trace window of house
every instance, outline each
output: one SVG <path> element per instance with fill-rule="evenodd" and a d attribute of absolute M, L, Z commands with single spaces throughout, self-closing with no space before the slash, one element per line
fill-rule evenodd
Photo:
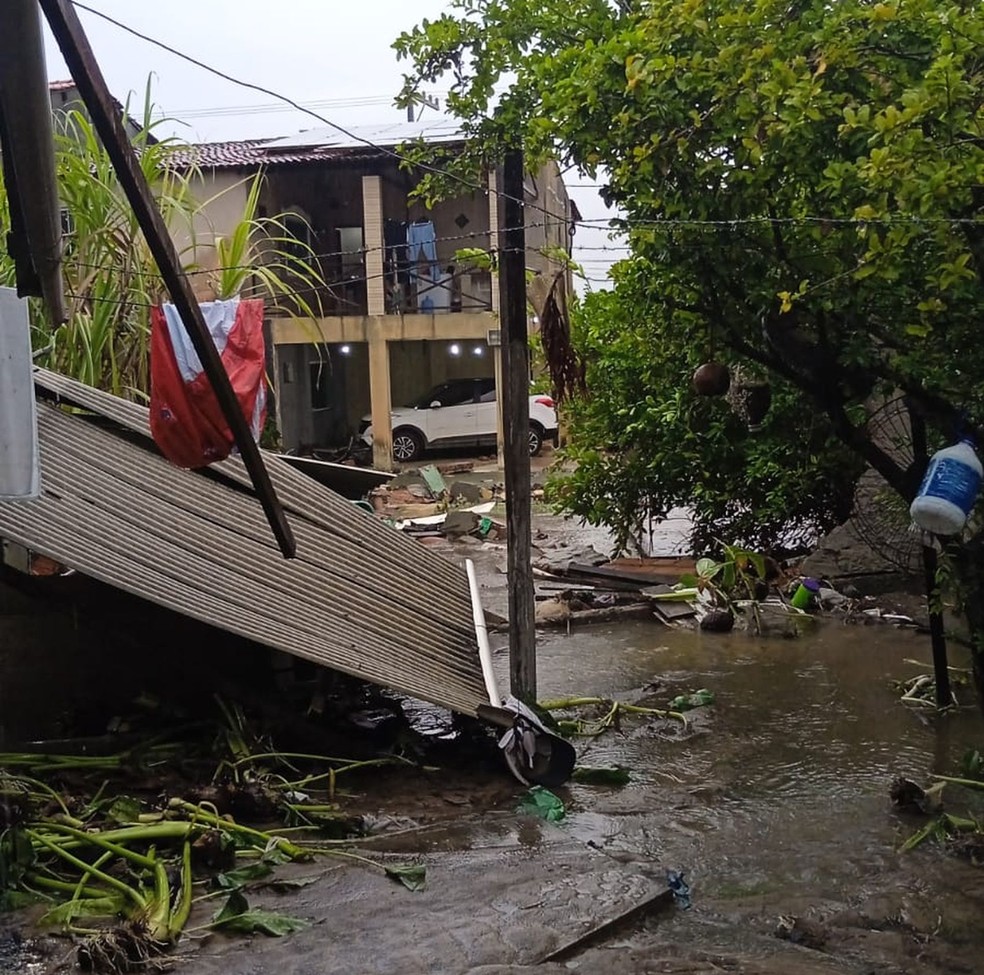
<path fill-rule="evenodd" d="M 284 251 L 299 260 L 310 260 L 313 249 L 313 236 L 310 222 L 306 215 L 298 208 L 291 208 L 282 216 L 283 234 L 285 239 L 281 245 Z"/>
<path fill-rule="evenodd" d="M 309 364 L 310 382 L 310 401 L 312 410 L 322 410 L 332 408 L 331 389 L 331 373 L 328 361 L 314 361 Z"/>
<path fill-rule="evenodd" d="M 364 244 L 363 228 L 359 226 L 337 228 L 339 241 L 340 261 L 344 278 L 358 278 L 363 276 L 364 258 L 363 252 Z"/>

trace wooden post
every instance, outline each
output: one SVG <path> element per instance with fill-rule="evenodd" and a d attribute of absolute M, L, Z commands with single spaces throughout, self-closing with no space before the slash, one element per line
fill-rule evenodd
<path fill-rule="evenodd" d="M 124 130 L 121 119 L 78 17 L 70 0 L 40 0 L 42 8 L 96 130 L 104 145 L 168 290 L 197 353 L 240 452 L 257 494 L 284 558 L 293 558 L 296 550 L 295 541 L 256 444 L 187 278 L 181 268 L 175 248 L 166 225 Z"/>
<path fill-rule="evenodd" d="M 504 246 L 500 252 L 500 278 L 502 290 L 502 364 L 503 384 L 499 392 L 503 410 L 507 538 L 507 558 L 510 634 L 510 675 L 512 695 L 530 704 L 536 700 L 536 662 L 534 592 L 531 558 L 531 474 L 529 448 L 529 359 L 525 272 L 524 163 L 522 150 L 509 150 L 505 156 L 502 182 L 504 227 L 501 237 Z"/>

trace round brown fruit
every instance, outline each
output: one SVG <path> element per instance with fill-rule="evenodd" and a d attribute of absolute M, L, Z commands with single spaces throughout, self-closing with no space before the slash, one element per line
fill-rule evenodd
<path fill-rule="evenodd" d="M 712 362 L 707 362 L 698 367 L 693 376 L 693 386 L 700 395 L 709 396 L 721 396 L 728 392 L 730 381 L 730 373 L 728 367 L 722 363 Z"/>

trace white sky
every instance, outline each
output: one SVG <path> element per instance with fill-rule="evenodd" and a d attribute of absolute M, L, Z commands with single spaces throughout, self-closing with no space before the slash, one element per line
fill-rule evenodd
<path fill-rule="evenodd" d="M 445 8 L 444 0 L 176 0 L 157 3 L 128 0 L 85 0 L 87 5 L 232 76 L 284 94 L 340 124 L 351 125 L 401 120 L 406 115 L 391 104 L 402 83 L 402 67 L 390 45 L 398 35 L 426 18 L 435 19 Z M 273 102 L 268 96 L 227 82 L 125 32 L 82 9 L 78 12 L 111 91 L 123 102 L 132 91 L 135 105 L 141 105 L 147 76 L 153 74 L 153 99 L 166 116 L 185 122 L 170 129 L 174 134 L 194 142 L 282 136 L 322 124 L 315 119 Z M 604 286 L 608 266 L 621 252 L 598 249 L 616 246 L 602 228 L 580 227 L 576 235 L 574 259 L 582 264 L 593 287 Z M 611 217 L 593 187 L 577 186 L 588 181 L 571 172 L 568 177 L 569 191 L 586 220 Z M 49 79 L 69 78 L 69 73 L 49 35 L 47 49 Z"/>

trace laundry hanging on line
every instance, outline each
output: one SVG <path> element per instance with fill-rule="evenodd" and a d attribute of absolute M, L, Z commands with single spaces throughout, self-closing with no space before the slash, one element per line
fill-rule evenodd
<path fill-rule="evenodd" d="M 410 264 L 411 275 L 416 275 L 421 259 L 427 263 L 432 277 L 437 265 L 437 248 L 435 228 L 432 222 L 428 220 L 423 220 L 407 224 L 407 236 L 408 260 Z"/>
<path fill-rule="evenodd" d="M 163 454 L 178 467 L 199 468 L 226 458 L 235 446 L 235 440 L 199 358 L 175 305 L 167 304 L 152 309 L 150 426 L 153 438 Z M 205 303 L 200 306 L 204 320 L 255 440 L 259 439 L 266 418 L 265 346 L 263 336 L 263 301 L 259 299 L 242 300 L 238 299 Z"/>

